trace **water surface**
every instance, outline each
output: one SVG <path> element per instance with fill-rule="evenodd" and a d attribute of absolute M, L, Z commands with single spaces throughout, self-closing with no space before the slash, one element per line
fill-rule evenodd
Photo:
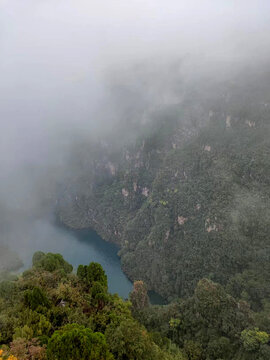
<path fill-rule="evenodd" d="M 108 285 L 110 293 L 117 293 L 123 298 L 127 298 L 132 288 L 132 283 L 123 272 L 121 268 L 120 258 L 117 254 L 119 248 L 114 244 L 104 241 L 94 230 L 77 230 L 75 231 L 63 228 L 59 228 L 59 232 L 56 239 L 50 237 L 47 239 L 37 236 L 36 238 L 31 237 L 28 242 L 26 248 L 31 249 L 30 252 L 22 252 L 20 255 L 24 263 L 24 269 L 30 268 L 33 253 L 36 251 L 59 253 L 63 255 L 64 259 L 73 265 L 75 272 L 79 264 L 87 265 L 91 262 L 97 262 L 101 264 L 107 275 L 108 279 Z"/>
<path fill-rule="evenodd" d="M 119 250 L 118 246 L 104 240 L 94 231 L 90 229 L 80 230 L 73 230 L 53 224 L 48 225 L 47 222 L 38 221 L 32 226 L 28 237 L 21 239 L 20 243 L 19 255 L 24 264 L 23 270 L 32 266 L 32 254 L 37 251 L 59 253 L 63 256 L 65 260 L 72 264 L 75 272 L 79 264 L 87 265 L 91 262 L 97 262 L 101 264 L 107 275 L 108 279 L 108 285 L 110 293 L 117 293 L 124 299 L 128 298 L 133 286 L 131 281 L 127 277 L 122 270 L 119 256 L 117 254 Z M 163 299 L 156 293 L 150 290 L 149 295 L 151 303 L 161 305 L 165 303 Z M 18 243 L 15 244 L 18 248 Z"/>

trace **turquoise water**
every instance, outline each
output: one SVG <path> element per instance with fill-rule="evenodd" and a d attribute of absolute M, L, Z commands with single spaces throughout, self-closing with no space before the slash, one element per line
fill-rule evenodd
<path fill-rule="evenodd" d="M 133 286 L 132 282 L 127 277 L 123 272 L 121 268 L 120 258 L 117 254 L 120 248 L 114 244 L 103 240 L 94 230 L 79 230 L 73 231 L 69 230 L 70 234 L 71 232 L 77 241 L 72 248 L 62 251 L 63 255 L 76 269 L 78 265 L 83 264 L 87 265 L 91 262 L 97 262 L 101 264 L 107 275 L 108 279 L 109 291 L 112 293 L 118 293 L 122 298 L 127 298 Z M 70 243 L 68 247 L 71 247 Z"/>
<path fill-rule="evenodd" d="M 101 264 L 107 274 L 109 287 L 109 291 L 112 293 L 117 293 L 123 298 L 127 298 L 132 288 L 132 283 L 123 272 L 121 268 L 120 259 L 117 254 L 119 248 L 114 244 L 104 241 L 94 230 L 77 230 L 75 231 L 63 228 L 57 228 L 57 236 L 55 236 L 54 232 L 50 233 L 47 228 L 43 229 L 42 224 L 39 224 L 38 229 L 41 233 L 46 232 L 47 234 L 46 238 L 37 236 L 36 237 L 32 236 L 25 245 L 24 248 L 28 250 L 26 252 L 21 251 L 20 254 L 24 264 L 24 269 L 30 268 L 32 256 L 35 251 L 53 252 L 62 254 L 66 261 L 72 264 L 75 271 L 79 264 L 87 265 L 91 262 L 97 262 Z"/>
<path fill-rule="evenodd" d="M 87 265 L 91 262 L 97 262 L 101 264 L 107 274 L 110 293 L 118 293 L 123 299 L 127 299 L 132 289 L 132 283 L 122 271 L 121 266 L 120 259 L 118 255 L 119 247 L 102 239 L 94 230 L 72 230 L 58 226 L 49 226 L 45 223 L 39 222 L 31 228 L 32 232 L 26 241 L 25 238 L 21 243 L 20 256 L 24 264 L 23 270 L 29 268 L 31 265 L 33 252 L 38 251 L 60 253 L 67 261 L 73 265 L 75 272 L 79 264 Z M 149 292 L 150 300 L 152 304 L 163 304 L 164 302 L 160 296 L 154 292 Z"/>

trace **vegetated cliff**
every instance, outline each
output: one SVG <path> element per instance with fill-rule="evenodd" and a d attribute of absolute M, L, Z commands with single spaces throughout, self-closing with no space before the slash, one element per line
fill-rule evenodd
<path fill-rule="evenodd" d="M 269 339 L 270 319 L 265 312 L 253 312 L 246 301 L 238 301 L 226 292 L 222 286 L 207 279 L 201 279 L 196 286 L 194 293 L 185 299 L 179 299 L 167 305 L 156 306 L 150 305 L 145 284 L 141 281 L 135 282 L 129 301 L 124 301 L 116 294 L 109 294 L 108 289 L 107 277 L 100 264 L 93 262 L 88 265 L 79 265 L 76 274 L 72 271 L 73 267 L 59 254 L 39 252 L 33 254 L 32 267 L 16 278 L 0 282 L 0 359 L 13 360 L 157 360 L 220 360 L 269 360 L 270 352 Z"/>
<path fill-rule="evenodd" d="M 100 264 L 92 262 L 88 265 L 80 265 L 76 274 L 72 272 L 73 267 L 59 254 L 36 252 L 33 257 L 33 266 L 17 278 L 7 281 L 0 281 L 0 359 L 17 360 L 56 360 L 84 360 L 122 360 L 127 359 L 150 360 L 186 360 L 187 358 L 182 351 L 166 337 L 160 334 L 158 338 L 160 344 L 158 345 L 153 336 L 140 324 L 132 316 L 132 302 L 124 301 L 116 294 L 112 295 L 108 291 L 107 277 Z M 133 298 L 136 304 L 141 304 L 140 294 L 134 293 Z M 145 308 L 149 303 L 144 303 Z"/>
<path fill-rule="evenodd" d="M 115 147 L 108 143 L 87 144 L 87 151 L 81 151 L 73 156 L 79 170 L 66 185 L 58 204 L 58 211 L 62 222 L 73 228 L 92 227 L 106 239 L 121 244 L 121 256 L 123 268 L 130 278 L 144 280 L 148 287 L 169 298 L 190 295 L 199 279 L 206 277 L 228 286 L 231 293 L 238 298 L 245 297 L 255 307 L 261 307 L 262 299 L 270 296 L 268 284 L 270 247 L 268 229 L 270 218 L 269 201 L 270 191 L 270 88 L 269 75 L 257 73 L 243 74 L 226 81 L 204 81 L 186 88 L 185 94 L 178 103 L 164 106 L 152 112 L 148 120 L 142 119 L 138 136 L 131 144 Z M 251 281 L 260 281 L 260 292 L 255 294 Z"/>

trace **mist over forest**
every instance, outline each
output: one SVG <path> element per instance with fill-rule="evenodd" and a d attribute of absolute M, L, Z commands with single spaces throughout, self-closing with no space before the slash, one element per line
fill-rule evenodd
<path fill-rule="evenodd" d="M 267 360 L 270 356 L 270 291 L 269 284 L 270 162 L 270 3 L 266 0 L 191 1 L 133 0 L 88 1 L 84 0 L 0 0 L 0 339 L 0 352 L 2 344 L 9 345 L 7 356 L 12 354 L 16 339 L 23 339 L 26 348 L 41 346 L 40 357 L 22 357 L 22 359 L 61 359 L 50 339 L 67 324 L 86 327 L 83 331 L 101 332 L 107 342 L 102 359 L 226 360 Z M 118 313 L 118 300 L 108 293 L 107 277 L 97 265 L 74 268 L 59 255 L 35 253 L 31 270 L 18 275 L 27 268 L 34 252 L 44 243 L 53 253 L 65 247 L 68 239 L 76 244 L 76 232 L 90 230 L 106 241 L 116 244 L 123 272 L 134 285 L 130 308 L 124 300 Z M 148 345 L 139 344 L 147 350 L 140 356 L 113 346 L 131 325 L 140 327 L 140 334 L 147 330 Z M 44 316 L 49 323 L 47 330 L 36 330 L 30 315 L 9 324 L 7 309 L 13 315 L 20 306 Z M 71 309 L 60 325 L 53 319 L 61 302 Z M 167 305 L 149 305 L 147 290 L 159 294 Z M 131 324 L 113 323 L 110 315 L 127 317 Z M 22 306 L 22 294 L 10 305 L 7 294 L 18 294 L 26 289 Z M 31 296 L 42 302 L 43 310 L 39 310 L 30 300 Z M 7 285 L 3 279 L 13 281 L 17 275 L 21 285 Z M 70 297 L 65 298 L 62 286 L 68 286 Z M 54 276 L 54 285 L 47 280 Z"/>
<path fill-rule="evenodd" d="M 57 185 L 64 183 L 73 172 L 69 159 L 78 143 L 92 141 L 108 141 L 120 146 L 119 141 L 124 144 L 134 140 L 141 131 L 142 124 L 148 121 L 154 111 L 170 104 L 180 104 L 191 85 L 227 81 L 233 81 L 239 72 L 257 71 L 268 64 L 269 4 L 265 1 L 221 2 L 212 6 L 212 1 L 181 3 L 174 1 L 168 3 L 132 1 L 128 4 L 120 1 L 107 3 L 103 2 L 47 1 L 1 1 L 0 24 L 1 28 L 0 89 L 1 139 L 1 182 L 0 191 L 1 213 L 1 243 L 9 242 L 21 250 L 25 246 L 24 239 L 30 236 L 40 236 L 39 230 L 33 231 L 32 221 L 50 219 L 57 196 Z M 50 236 L 58 237 L 57 230 L 53 234 L 49 229 Z"/>

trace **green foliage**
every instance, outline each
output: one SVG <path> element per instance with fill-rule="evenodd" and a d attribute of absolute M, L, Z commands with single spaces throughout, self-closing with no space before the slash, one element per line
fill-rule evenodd
<path fill-rule="evenodd" d="M 92 287 L 91 290 L 91 294 L 93 298 L 98 298 L 96 297 L 100 294 L 102 294 L 106 291 L 105 290 L 101 283 L 99 282 L 94 282 Z"/>
<path fill-rule="evenodd" d="M 148 297 L 146 285 L 141 281 L 136 281 L 135 280 L 134 285 L 132 292 L 130 294 L 130 300 L 132 304 L 133 309 L 136 311 L 141 310 L 149 305 L 149 299 Z"/>
<path fill-rule="evenodd" d="M 186 342 L 185 340 L 184 346 L 183 348 L 188 360 L 199 360 L 203 359 L 203 350 L 200 344 L 195 342 L 191 340 L 187 340 Z"/>
<path fill-rule="evenodd" d="M 46 254 L 42 252 L 36 252 L 33 256 L 32 262 L 34 267 L 45 270 L 51 272 L 58 270 L 62 271 L 66 274 L 71 273 L 73 269 L 72 265 L 71 265 L 63 259 L 63 256 L 59 254 L 48 253 Z"/>
<path fill-rule="evenodd" d="M 230 339 L 226 337 L 221 336 L 221 337 L 213 339 L 214 340 L 209 341 L 207 350 L 208 356 L 209 358 L 214 359 L 222 359 L 224 356 L 233 358 L 233 348 Z"/>
<path fill-rule="evenodd" d="M 46 307 L 48 308 L 50 306 L 49 301 L 46 296 L 43 290 L 37 287 L 35 287 L 31 290 L 29 290 L 25 291 L 24 296 L 24 301 L 26 306 L 33 310 L 35 310 L 39 307 Z"/>
<path fill-rule="evenodd" d="M 241 340 L 246 351 L 255 351 L 259 349 L 261 345 L 265 344 L 269 342 L 269 335 L 265 332 L 261 331 L 260 332 L 258 328 L 253 329 L 255 330 L 250 330 L 246 329 L 241 332 Z"/>
<path fill-rule="evenodd" d="M 270 352 L 269 339 L 269 324 L 270 307 L 267 301 L 263 301 L 263 310 L 254 315 L 247 302 L 234 298 L 219 284 L 203 277 L 197 284 L 193 295 L 162 306 L 150 306 L 146 286 L 142 281 L 137 281 L 130 296 L 131 302 L 122 300 L 119 296 L 109 294 L 107 290 L 107 278 L 100 264 L 92 263 L 88 266 L 79 266 L 78 275 L 65 273 L 58 267 L 53 271 L 44 269 L 37 265 L 22 276 L 8 282 L 0 283 L 0 345 L 11 346 L 12 352 L 20 358 L 31 359 L 32 354 L 36 353 L 37 359 L 60 360 L 90 359 L 101 360 L 223 360 L 268 360 Z M 38 254 L 33 262 L 39 265 L 45 255 Z M 230 292 L 236 291 L 234 281 L 229 288 Z"/>
<path fill-rule="evenodd" d="M 100 333 L 95 333 L 89 329 L 79 325 L 74 324 L 64 326 L 61 330 L 57 330 L 53 335 L 49 341 L 48 346 L 47 355 L 49 360 L 72 360 L 76 359 L 85 360 L 112 360 L 113 358 L 108 349 L 104 335 Z"/>
<path fill-rule="evenodd" d="M 253 314 L 248 304 L 242 301 L 237 302 L 232 296 L 227 293 L 222 286 L 207 279 L 202 279 L 198 283 L 192 296 L 188 298 L 177 301 L 165 306 L 158 306 L 147 308 L 140 312 L 134 315 L 146 326 L 147 330 L 162 335 L 162 341 L 167 338 L 177 344 L 187 359 L 218 360 L 266 360 L 270 350 L 268 343 L 269 335 L 264 331 L 256 329 L 250 330 L 254 325 L 254 319 Z M 247 349 L 249 345 L 253 346 L 253 352 Z M 160 339 L 157 343 L 160 345 Z M 250 357 L 251 352 L 253 357 Z"/>
<path fill-rule="evenodd" d="M 11 315 L 10 317 L 8 312 L 6 312 L 2 311 L 0 315 L 0 344 L 7 344 L 12 340 L 14 332 L 14 326 L 15 324 L 14 319 Z"/>
<path fill-rule="evenodd" d="M 12 353 L 20 359 L 31 360 L 42 360 L 46 358 L 53 360 L 73 360 L 77 359 L 114 360 L 113 352 L 117 359 L 126 359 L 125 355 L 131 351 L 129 358 L 134 355 L 137 360 L 143 359 L 152 360 L 183 360 L 182 353 L 179 349 L 174 347 L 160 335 L 159 341 L 155 342 L 145 328 L 138 324 L 132 315 L 130 302 L 124 301 L 117 295 L 110 295 L 107 290 L 107 277 L 100 264 L 92 263 L 88 266 L 79 266 L 78 275 L 68 273 L 65 261 L 56 254 L 44 254 L 40 252 L 35 254 L 32 268 L 19 277 L 12 281 L 0 283 L 0 345 L 10 346 Z M 115 332 L 120 336 L 115 344 L 114 340 Z"/>
<path fill-rule="evenodd" d="M 92 287 L 91 290 L 92 302 L 97 305 L 99 310 L 103 308 L 105 305 L 105 304 L 109 302 L 109 297 L 107 293 L 107 289 L 102 286 L 100 282 L 94 282 Z"/>
<path fill-rule="evenodd" d="M 14 296 L 15 298 L 18 294 L 18 289 L 17 284 L 11 281 L 3 281 L 1 282 L 0 283 L 0 298 L 4 299 L 11 302 L 14 301 Z"/>
<path fill-rule="evenodd" d="M 95 282 L 99 282 L 106 290 L 108 285 L 107 282 L 107 277 L 101 265 L 97 263 L 93 262 L 91 262 L 88 266 L 84 265 L 79 265 L 77 271 L 77 275 L 82 282 L 83 283 L 88 286 L 92 286 Z"/>
<path fill-rule="evenodd" d="M 27 340 L 29 340 L 33 338 L 34 336 L 34 332 L 32 328 L 27 325 L 23 325 L 25 326 L 19 328 L 15 328 L 14 335 L 13 334 L 13 339 L 15 340 L 19 338 L 23 338 Z"/>
<path fill-rule="evenodd" d="M 158 359 L 158 347 L 155 345 L 153 343 L 145 330 L 138 325 L 135 321 L 130 319 L 131 320 L 123 320 L 116 328 L 114 325 L 108 326 L 105 333 L 107 341 L 113 354 L 114 354 L 117 359 L 122 360 L 131 360 L 135 359 L 140 360 L 147 360 Z"/>
<path fill-rule="evenodd" d="M 14 339 L 19 338 L 26 338 L 30 341 L 30 335 L 25 336 L 22 334 L 30 334 L 34 337 L 47 336 L 51 335 L 52 325 L 48 317 L 48 313 L 42 314 L 36 311 L 26 308 L 21 311 L 16 320 L 18 326 L 15 328 L 13 337 Z M 38 308 L 41 309 L 43 308 Z"/>

